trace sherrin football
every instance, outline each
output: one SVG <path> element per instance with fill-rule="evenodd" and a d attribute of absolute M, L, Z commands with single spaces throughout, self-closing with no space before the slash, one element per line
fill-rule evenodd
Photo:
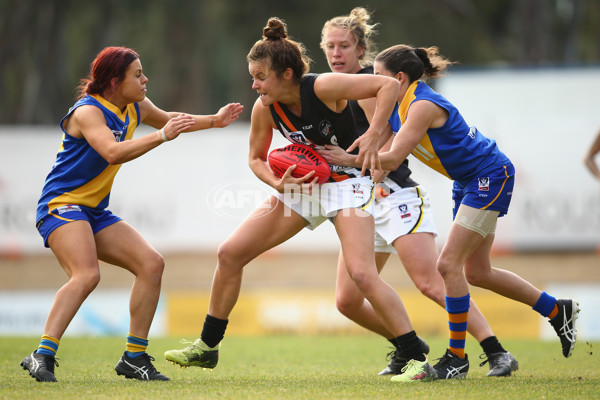
<path fill-rule="evenodd" d="M 271 151 L 268 157 L 269 164 L 275 176 L 281 178 L 290 166 L 296 165 L 296 169 L 292 172 L 292 176 L 297 178 L 302 177 L 314 170 L 315 174 L 313 178 L 318 176 L 318 184 L 326 183 L 330 177 L 330 167 L 326 160 L 315 150 L 307 145 L 299 144 L 291 144 L 284 147 L 275 149 Z"/>

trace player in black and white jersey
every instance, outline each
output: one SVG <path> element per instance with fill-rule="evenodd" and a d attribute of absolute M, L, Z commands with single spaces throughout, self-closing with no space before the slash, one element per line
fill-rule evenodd
<path fill-rule="evenodd" d="M 212 285 L 209 307 L 201 337 L 184 350 L 172 350 L 165 353 L 166 359 L 183 366 L 196 366 L 212 368 L 217 365 L 219 344 L 223 338 L 230 313 L 235 305 L 240 291 L 243 269 L 252 259 L 292 237 L 306 227 L 313 228 L 328 218 L 334 223 L 346 261 L 346 272 L 373 307 L 385 327 L 393 336 L 392 342 L 411 358 L 417 358 L 426 364 L 426 357 L 398 294 L 380 278 L 375 264 L 373 241 L 374 230 L 372 193 L 373 181 L 353 168 L 333 173 L 333 181 L 317 186 L 312 172 L 301 178 L 291 177 L 292 167 L 280 179 L 275 176 L 266 163 L 274 129 L 280 130 L 289 140 L 319 146 L 338 144 L 344 148 L 358 143 L 360 157 L 373 161 L 371 167 L 376 170 L 377 153 L 386 134 L 391 134 L 388 120 L 393 110 L 399 89 L 391 80 L 377 75 L 325 74 L 317 75 L 307 74 L 309 61 L 301 44 L 288 38 L 285 24 L 279 18 L 270 18 L 263 32 L 263 39 L 256 42 L 247 57 L 253 85 L 259 96 L 253 108 L 251 120 L 249 164 L 256 176 L 279 192 L 253 212 L 219 248 L 217 266 Z M 353 116 L 348 106 L 348 99 L 362 99 L 376 97 L 376 108 L 368 130 L 358 141 Z M 429 365 L 428 374 L 423 374 L 422 379 L 435 379 L 435 371 Z M 298 187 L 303 194 L 299 196 L 286 190 L 291 186 Z"/>

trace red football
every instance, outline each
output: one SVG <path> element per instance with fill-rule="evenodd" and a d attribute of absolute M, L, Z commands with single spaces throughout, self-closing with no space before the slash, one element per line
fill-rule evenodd
<path fill-rule="evenodd" d="M 292 172 L 292 176 L 297 178 L 302 177 L 311 171 L 316 171 L 314 176 L 318 177 L 318 184 L 326 183 L 330 177 L 330 167 L 326 160 L 315 150 L 307 145 L 299 144 L 291 144 L 284 147 L 275 149 L 271 151 L 268 157 L 269 164 L 274 174 L 278 177 L 282 177 L 290 166 L 296 165 L 296 169 Z"/>

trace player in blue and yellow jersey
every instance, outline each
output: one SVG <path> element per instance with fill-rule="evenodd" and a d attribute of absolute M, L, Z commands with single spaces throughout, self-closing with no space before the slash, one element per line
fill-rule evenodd
<path fill-rule="evenodd" d="M 575 321 L 578 316 L 579 304 L 571 299 L 557 299 L 538 289 L 514 273 L 492 267 L 490 256 L 497 219 L 507 213 L 513 190 L 515 169 L 507 156 L 500 151 L 495 141 L 482 135 L 478 129 L 467 124 L 457 109 L 420 78 L 438 78 L 452 62 L 439 55 L 437 47 L 419 48 L 398 44 L 376 55 L 374 66 L 375 74 L 396 78 L 401 84 L 398 114 L 400 125 L 389 152 L 380 153 L 380 162 L 384 170 L 395 170 L 411 153 L 427 165 L 453 181 L 454 221 L 436 265 L 444 280 L 450 331 L 449 349 L 435 366 L 439 379 L 451 378 L 468 363 L 464 349 L 470 299 L 468 283 L 491 290 L 504 296 L 529 305 L 543 316 L 547 317 L 560 338 L 563 356 L 570 357 L 576 341 Z M 396 376 L 393 381 L 412 381 L 422 373 L 421 363 L 413 359 L 403 374 Z"/>
<path fill-rule="evenodd" d="M 397 253 L 404 268 L 415 285 L 423 294 L 445 308 L 443 279 L 436 269 L 436 262 L 439 254 L 435 241 L 436 231 L 433 220 L 433 214 L 426 188 L 415 182 L 406 159 L 397 169 L 386 174 L 377 187 L 374 210 L 375 228 L 375 257 L 378 270 L 382 270 L 391 253 Z M 375 56 L 371 39 L 375 26 L 369 23 L 371 15 L 363 7 L 356 7 L 347 15 L 334 17 L 325 23 L 321 36 L 321 47 L 325 54 L 330 68 L 333 72 L 352 73 L 373 73 L 372 63 Z M 336 286 L 336 303 L 340 312 L 358 324 L 388 339 L 393 338 L 376 316 L 372 306 L 364 297 L 346 272 L 343 255 L 340 253 Z M 489 363 L 489 376 L 510 376 L 518 367 L 518 362 L 501 344 L 475 303 L 471 300 L 468 330 L 481 346 Z M 349 102 L 360 134 L 368 129 L 370 116 L 374 107 L 374 98 Z M 389 353 L 389 364 L 378 375 L 398 375 L 409 361 L 404 354 L 395 349 Z M 319 150 L 331 163 L 345 166 L 345 160 L 352 162 L 352 156 L 339 147 L 337 150 Z M 373 174 L 377 181 L 382 171 Z M 466 366 L 459 375 L 464 376 L 467 372 Z M 390 141 L 384 148 L 389 149 Z"/>
<path fill-rule="evenodd" d="M 183 132 L 226 126 L 237 119 L 243 108 L 239 103 L 231 103 L 223 107 L 214 115 L 193 115 L 164 111 L 157 107 L 146 97 L 147 83 L 138 54 L 134 50 L 124 47 L 107 47 L 99 53 L 92 64 L 89 78 L 82 81 L 79 99 L 61 121 L 62 139 L 55 162 L 46 179 L 38 205 L 36 226 L 43 239 L 45 246 L 51 249 L 70 280 L 57 292 L 50 310 L 39 347 L 22 361 L 20 365 L 39 381 L 57 381 L 54 373 L 55 357 L 62 336 L 83 302 L 100 281 L 99 260 L 124 268 L 135 275 L 130 301 L 130 325 L 125 351 L 115 368 L 118 375 L 141 380 L 170 380 L 155 369 L 146 351 L 149 331 L 159 298 L 164 261 L 162 257 L 135 229 L 108 210 L 111 189 L 115 176 L 122 164 L 135 159 L 165 142 L 175 139 Z M 133 140 L 134 131 L 142 122 L 160 130 Z"/>

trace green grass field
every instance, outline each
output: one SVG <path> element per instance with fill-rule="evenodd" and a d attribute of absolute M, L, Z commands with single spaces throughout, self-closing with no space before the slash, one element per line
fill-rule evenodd
<path fill-rule="evenodd" d="M 261 337 L 226 337 L 222 344 L 219 364 L 212 372 L 194 368 L 184 369 L 166 362 L 162 356 L 165 350 L 183 347 L 178 338 L 151 339 L 149 351 L 156 359 L 156 368 L 171 378 L 171 382 L 144 382 L 129 380 L 117 376 L 113 368 L 124 349 L 125 338 L 63 338 L 58 356 L 60 367 L 56 369 L 58 383 L 38 383 L 19 366 L 20 360 L 36 347 L 38 338 L 22 338 L 4 337 L 0 339 L 0 399 L 262 399 L 478 399 L 600 399 L 600 359 L 594 350 L 600 343 L 579 342 L 572 357 L 566 360 L 561 356 L 559 342 L 504 340 L 503 345 L 519 360 L 520 368 L 511 378 L 486 378 L 488 366 L 479 367 L 481 348 L 471 339 L 466 343 L 471 363 L 468 377 L 464 380 L 424 382 L 398 384 L 376 374 L 386 365 L 387 342 L 372 335 L 309 336 L 281 336 Z M 429 339 L 432 360 L 441 356 L 447 345 L 446 339 Z"/>

